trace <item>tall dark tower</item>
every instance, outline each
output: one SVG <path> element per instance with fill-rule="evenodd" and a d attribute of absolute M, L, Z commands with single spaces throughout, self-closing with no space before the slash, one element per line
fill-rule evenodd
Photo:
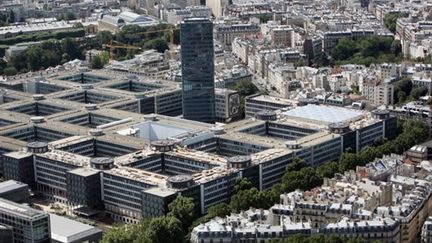
<path fill-rule="evenodd" d="M 183 117 L 187 119 L 210 123 L 215 123 L 215 100 L 214 77 L 214 58 L 213 35 L 213 24 L 209 19 L 199 18 L 192 18 L 184 20 L 181 24 L 181 31 L 180 35 L 181 47 L 182 71 L 183 112 Z"/>

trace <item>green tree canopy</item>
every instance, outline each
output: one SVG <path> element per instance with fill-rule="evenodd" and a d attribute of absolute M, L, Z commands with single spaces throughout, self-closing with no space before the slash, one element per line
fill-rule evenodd
<path fill-rule="evenodd" d="M 425 96 L 428 92 L 428 88 L 424 86 L 419 86 L 421 87 L 417 87 L 412 90 L 411 95 L 414 99 L 417 99 L 421 97 L 421 96 Z"/>
<path fill-rule="evenodd" d="M 67 37 L 61 41 L 61 51 L 64 53 L 68 54 L 70 58 L 69 60 L 79 59 L 83 59 L 82 48 L 80 48 L 77 42 L 73 39 L 69 37 Z"/>
<path fill-rule="evenodd" d="M 252 82 L 243 80 L 239 82 L 238 82 L 234 88 L 235 90 L 239 92 L 241 96 L 246 96 L 254 94 L 258 92 L 258 89 Z"/>
<path fill-rule="evenodd" d="M 398 18 L 401 18 L 408 17 L 408 14 L 406 13 L 389 13 L 385 15 L 384 19 L 384 23 L 385 27 L 391 31 L 393 33 L 397 32 L 396 31 L 396 23 Z"/>
<path fill-rule="evenodd" d="M 17 70 L 13 67 L 6 67 L 5 69 L 4 67 L 3 74 L 7 76 L 12 76 L 17 74 Z"/>
<path fill-rule="evenodd" d="M 41 42 L 41 43 L 30 46 L 27 50 L 12 57 L 8 65 L 15 68 L 19 72 L 28 71 L 26 70 L 36 71 L 50 67 L 54 67 L 63 63 L 77 58 L 82 59 L 83 48 L 72 38 L 66 38 L 61 41 L 50 40 Z"/>
<path fill-rule="evenodd" d="M 185 242 L 183 233 L 182 224 L 180 220 L 175 217 L 169 216 L 165 217 L 157 217 L 152 219 L 148 225 L 143 236 L 138 238 L 135 242 L 138 243 L 180 243 Z"/>
<path fill-rule="evenodd" d="M 15 22 L 15 14 L 12 9 L 8 11 L 4 11 L 0 12 L 0 26 L 5 26 Z"/>
<path fill-rule="evenodd" d="M 107 44 L 112 40 L 113 40 L 113 35 L 108 31 L 99 31 L 96 35 L 96 37 L 95 37 L 99 45 L 102 47 L 102 45 Z"/>
<path fill-rule="evenodd" d="M 290 171 L 285 174 L 282 179 L 282 183 L 285 185 L 284 190 L 287 191 L 293 191 L 297 189 L 306 190 L 313 188 L 322 184 L 322 180 L 318 174 L 317 173 L 316 169 L 311 167 L 307 167 L 303 168 L 298 171 Z"/>
<path fill-rule="evenodd" d="M 196 215 L 195 208 L 195 206 L 193 198 L 178 196 L 175 200 L 168 205 L 169 211 L 168 216 L 171 216 L 176 218 L 181 221 L 183 231 L 186 233 L 189 227 L 195 219 Z"/>
<path fill-rule="evenodd" d="M 93 55 L 91 62 L 91 68 L 94 69 L 102 69 L 104 65 L 100 56 L 98 55 L 94 56 Z"/>
<path fill-rule="evenodd" d="M 342 38 L 331 52 L 331 56 L 333 60 L 338 64 L 353 63 L 366 65 L 368 66 L 373 63 L 396 62 L 402 59 L 400 42 L 391 37 L 373 36 L 368 36 L 353 40 L 346 38 Z"/>
<path fill-rule="evenodd" d="M 66 21 L 75 20 L 76 18 L 75 14 L 72 12 L 69 11 L 63 14 L 58 17 L 57 16 L 57 20 L 64 20 Z"/>
<path fill-rule="evenodd" d="M 333 161 L 331 161 L 323 164 L 316 169 L 319 177 L 322 178 L 332 178 L 334 175 L 337 170 L 338 172 L 338 163 Z"/>
<path fill-rule="evenodd" d="M 48 63 L 42 63 L 44 62 L 48 62 L 50 61 L 46 59 L 48 58 L 42 57 L 44 56 L 43 52 L 44 52 L 40 45 L 34 45 L 29 48 L 27 52 L 28 58 L 27 56 L 28 61 L 28 65 L 31 70 L 35 71 L 39 70 L 44 66 L 48 65 Z"/>
<path fill-rule="evenodd" d="M 230 210 L 229 205 L 225 203 L 221 203 L 213 206 L 209 207 L 206 217 L 208 220 L 217 217 L 223 217 L 228 215 L 231 213 Z"/>
<path fill-rule="evenodd" d="M 357 52 L 356 48 L 356 44 L 352 41 L 347 38 L 341 38 L 335 48 L 332 51 L 332 57 L 337 60 L 344 60 L 349 59 Z"/>
<path fill-rule="evenodd" d="M 235 185 L 234 188 L 234 193 L 236 193 L 242 190 L 247 190 L 252 188 L 253 186 L 250 180 L 246 178 L 242 178 L 242 179 L 237 180 Z"/>
<path fill-rule="evenodd" d="M 162 38 L 156 38 L 158 39 L 153 39 L 148 41 L 144 43 L 143 48 L 146 49 L 154 49 L 161 53 L 162 53 L 169 49 L 168 44 L 166 39 Z"/>
<path fill-rule="evenodd" d="M 130 243 L 137 239 L 139 232 L 140 231 L 139 226 L 133 225 L 126 225 L 122 226 L 114 227 L 106 232 L 105 233 L 100 243 Z"/>
<path fill-rule="evenodd" d="M 407 78 L 405 78 L 401 80 L 396 82 L 394 87 L 394 93 L 396 98 L 394 103 L 405 102 L 406 99 L 411 93 L 413 86 L 411 79 Z"/>
<path fill-rule="evenodd" d="M 289 172 L 294 171 L 298 171 L 307 166 L 306 160 L 298 158 L 294 158 L 293 161 L 286 166 L 286 171 Z"/>

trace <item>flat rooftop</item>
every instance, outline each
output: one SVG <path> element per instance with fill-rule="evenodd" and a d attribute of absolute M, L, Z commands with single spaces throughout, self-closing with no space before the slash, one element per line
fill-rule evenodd
<path fill-rule="evenodd" d="M 98 170 L 86 167 L 81 167 L 83 168 L 78 168 L 73 170 L 69 170 L 68 173 L 74 174 L 76 175 L 85 177 L 100 173 L 100 171 Z"/>
<path fill-rule="evenodd" d="M 166 197 L 174 195 L 177 191 L 169 188 L 167 188 L 153 187 L 146 190 L 145 191 L 146 193 L 156 195 L 162 197 Z"/>
<path fill-rule="evenodd" d="M 59 162 L 69 164 L 78 167 L 90 166 L 90 157 L 83 156 L 81 155 L 60 150 L 52 150 L 46 153 L 38 154 L 37 153 L 37 157 L 40 157 Z"/>
<path fill-rule="evenodd" d="M 81 242 L 80 240 L 99 233 L 102 237 L 102 230 L 95 227 L 60 216 L 53 214 L 49 214 L 50 218 L 51 238 L 56 241 L 61 242 Z"/>
<path fill-rule="evenodd" d="M 136 125 L 134 125 L 133 128 L 138 129 L 138 137 L 146 139 L 152 141 L 164 139 L 171 137 L 174 137 L 192 131 L 191 129 L 186 129 L 182 127 L 178 127 L 173 125 L 169 125 L 156 122 L 149 121 Z"/>
<path fill-rule="evenodd" d="M 28 187 L 27 184 L 18 181 L 12 180 L 6 180 L 8 181 L 1 182 L 0 185 L 0 194 L 14 190 Z"/>
<path fill-rule="evenodd" d="M 177 157 L 189 159 L 198 161 L 202 163 L 207 163 L 213 165 L 223 166 L 227 164 L 227 160 L 223 157 L 213 154 L 202 151 L 191 150 L 179 148 L 165 154 L 171 155 Z"/>
<path fill-rule="evenodd" d="M 145 170 L 137 169 L 130 167 L 118 167 L 112 169 L 108 171 L 104 171 L 104 174 L 110 174 L 114 176 L 117 176 L 127 178 L 133 180 L 138 181 L 151 185 L 155 186 L 166 187 L 166 179 L 169 177 L 156 173 L 150 172 Z"/>
<path fill-rule="evenodd" d="M 9 213 L 14 215 L 18 215 L 25 218 L 36 218 L 43 217 L 47 214 L 43 212 L 32 208 L 28 206 L 16 203 L 8 200 L 2 199 L 0 197 L 0 211 L 8 212 Z"/>
<path fill-rule="evenodd" d="M 298 103 L 295 101 L 291 100 L 277 97 L 266 95 L 257 95 L 259 96 L 248 97 L 247 100 L 254 100 L 264 102 L 272 103 L 276 103 L 281 105 L 292 106 L 292 105 Z"/>
<path fill-rule="evenodd" d="M 315 123 L 322 124 L 342 123 L 346 123 L 356 121 L 362 119 L 364 115 L 362 112 L 345 108 L 326 106 L 309 104 L 305 106 L 300 106 L 288 111 L 284 112 L 283 115 L 294 119 L 303 120 Z"/>

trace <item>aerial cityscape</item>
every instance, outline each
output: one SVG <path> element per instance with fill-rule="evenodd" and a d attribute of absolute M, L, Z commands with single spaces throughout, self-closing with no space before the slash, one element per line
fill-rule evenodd
<path fill-rule="evenodd" d="M 432 243 L 432 0 L 41 0 L 0 0 L 0 243 L 308 243 Z"/>

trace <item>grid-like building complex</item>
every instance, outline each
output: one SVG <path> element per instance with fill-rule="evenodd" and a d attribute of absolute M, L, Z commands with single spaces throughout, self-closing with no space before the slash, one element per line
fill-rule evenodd
<path fill-rule="evenodd" d="M 259 111 L 253 117 L 223 125 L 216 125 L 174 117 L 181 114 L 181 90 L 178 84 L 170 81 L 144 80 L 131 76 L 82 70 L 48 73 L 35 77 L 20 77 L 0 83 L 4 90 L 0 107 L 0 149 L 1 155 L 0 172 L 6 178 L 24 182 L 51 200 L 66 205 L 76 213 L 91 216 L 95 209 L 104 210 L 114 219 L 132 223 L 137 222 L 144 217 L 166 214 L 168 204 L 179 194 L 194 198 L 199 213 L 205 213 L 210 206 L 229 200 L 235 181 L 240 178 L 249 178 L 258 189 L 266 189 L 280 181 L 287 165 L 296 157 L 304 159 L 312 166 L 338 159 L 341 153 L 348 148 L 357 151 L 377 140 L 394 136 L 395 120 L 385 109 L 370 112 L 316 105 L 292 105 L 282 111 Z"/>

